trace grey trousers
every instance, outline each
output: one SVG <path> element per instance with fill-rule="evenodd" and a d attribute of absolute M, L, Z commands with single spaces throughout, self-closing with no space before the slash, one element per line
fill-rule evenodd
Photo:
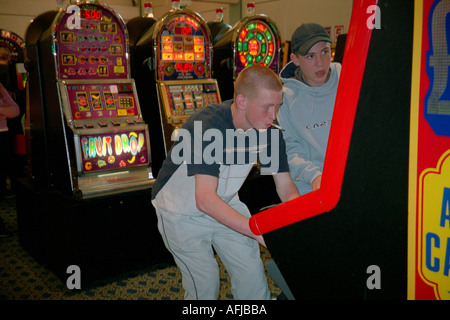
<path fill-rule="evenodd" d="M 257 241 L 234 231 L 218 222 L 207 214 L 200 216 L 191 216 L 169 212 L 156 208 L 158 219 L 158 227 L 167 248 L 172 254 L 182 276 L 182 284 L 185 291 L 184 299 L 214 300 L 218 298 L 220 285 L 219 270 L 212 247 L 214 248 L 230 276 L 233 296 L 235 300 L 270 300 L 270 294 L 263 264 L 260 255 L 259 245 Z M 248 217 L 251 216 L 243 202 L 235 201 L 231 206 L 240 213 Z"/>

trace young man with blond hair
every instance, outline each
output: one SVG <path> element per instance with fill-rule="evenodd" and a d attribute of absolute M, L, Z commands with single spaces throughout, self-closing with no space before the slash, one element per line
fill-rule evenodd
<path fill-rule="evenodd" d="M 167 248 L 172 254 L 182 275 L 182 283 L 185 290 L 185 299 L 217 299 L 219 291 L 219 270 L 213 252 L 213 247 L 230 275 L 234 299 L 270 299 L 270 295 L 258 243 L 265 246 L 263 237 L 254 235 L 249 228 L 250 211 L 239 199 L 238 192 L 255 162 L 251 154 L 254 150 L 258 157 L 266 148 L 270 150 L 269 154 L 277 153 L 277 164 L 273 176 L 281 201 L 287 201 L 299 196 L 298 192 L 289 175 L 284 143 L 281 133 L 272 126 L 282 100 L 282 85 L 276 74 L 266 67 L 250 66 L 243 70 L 236 79 L 234 99 L 210 105 L 190 117 L 181 128 L 196 136 L 195 127 L 202 129 L 201 141 L 194 137 L 188 145 L 192 144 L 191 154 L 184 154 L 185 161 L 174 161 L 173 153 L 183 143 L 180 139 L 174 144 L 159 173 L 152 192 L 152 202 L 155 207 L 158 218 L 158 227 Z M 230 141 L 223 141 L 230 137 L 229 131 L 233 131 L 233 138 L 255 132 L 257 143 L 230 149 Z M 212 144 L 224 146 L 215 150 L 213 163 L 203 156 Z M 214 139 L 205 139 L 206 133 L 214 133 Z M 202 152 L 200 161 L 194 161 L 198 152 Z M 240 152 L 244 152 L 245 157 L 239 157 Z M 272 164 L 264 162 L 263 168 Z M 202 148 L 195 148 L 196 142 Z M 243 163 L 238 159 L 246 159 Z"/>

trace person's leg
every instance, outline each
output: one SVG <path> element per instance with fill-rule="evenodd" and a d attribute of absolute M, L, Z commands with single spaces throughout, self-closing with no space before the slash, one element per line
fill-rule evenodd
<path fill-rule="evenodd" d="M 182 285 L 185 291 L 184 299 L 188 300 L 216 300 L 220 289 L 219 276 L 219 269 L 211 245 L 211 230 L 208 226 L 202 225 L 201 218 L 178 215 L 157 213 L 158 217 L 158 228 L 162 236 L 164 242 L 167 248 L 172 254 L 182 276 Z"/>
<path fill-rule="evenodd" d="M 230 276 L 234 299 L 239 300 L 266 300 L 270 299 L 270 292 L 262 260 L 260 254 L 260 248 L 257 241 L 234 231 L 222 225 L 220 225 L 213 238 L 213 245 L 216 251 Z M 240 202 L 234 202 L 229 204 L 239 212 L 244 215 L 249 217 L 250 215 L 246 206 Z"/>

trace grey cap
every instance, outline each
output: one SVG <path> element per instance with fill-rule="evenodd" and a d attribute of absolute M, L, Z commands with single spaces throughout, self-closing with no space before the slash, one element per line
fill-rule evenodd
<path fill-rule="evenodd" d="M 314 23 L 305 23 L 296 29 L 292 36 L 291 41 L 291 47 L 293 53 L 297 53 L 303 56 L 308 53 L 312 46 L 321 41 L 332 42 L 328 34 L 323 27 L 318 24 Z"/>

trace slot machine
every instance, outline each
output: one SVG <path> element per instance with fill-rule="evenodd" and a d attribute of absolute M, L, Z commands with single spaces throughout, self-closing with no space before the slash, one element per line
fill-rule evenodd
<path fill-rule="evenodd" d="M 147 54 L 146 65 L 153 76 L 142 80 L 147 82 L 147 91 L 156 88 L 151 98 L 159 103 L 160 124 L 162 132 L 162 141 L 159 154 L 163 160 L 173 143 L 171 139 L 172 133 L 182 125 L 188 117 L 210 103 L 222 102 L 216 80 L 212 78 L 212 46 L 209 28 L 203 18 L 198 14 L 188 9 L 179 9 L 179 1 L 173 1 L 173 8 L 159 19 L 138 43 L 138 48 Z M 145 102 L 148 107 L 152 102 Z"/>
<path fill-rule="evenodd" d="M 77 264 L 84 273 L 83 281 L 89 281 L 149 263 L 161 263 L 170 260 L 156 227 L 156 218 L 149 200 L 153 183 L 148 126 L 143 119 L 134 80 L 130 75 L 128 39 L 128 31 L 120 15 L 103 2 L 86 0 L 41 15 L 31 23 L 27 31 L 27 69 L 29 73 L 29 106 L 32 176 L 16 181 L 19 236 L 21 245 L 40 262 L 47 265 L 57 275 L 64 279 L 68 265 Z"/>
<path fill-rule="evenodd" d="M 47 173 L 49 187 L 71 192 L 77 197 L 86 198 L 150 188 L 152 182 L 148 130 L 147 124 L 143 121 L 134 82 L 130 75 L 128 57 L 128 39 L 127 30 L 120 16 L 103 4 L 87 0 L 72 7 L 74 11 L 62 10 L 56 17 L 51 27 L 45 31 L 40 40 L 41 50 L 53 55 L 42 57 L 43 79 L 46 89 L 43 95 L 47 107 L 46 114 L 48 126 L 44 129 L 46 136 L 48 159 Z M 79 12 L 79 26 L 72 22 Z"/>
<path fill-rule="evenodd" d="M 239 21 L 215 43 L 214 48 L 213 73 L 216 78 L 221 91 L 222 99 L 232 99 L 234 90 L 233 85 L 234 81 L 242 69 L 250 65 L 255 64 L 270 67 L 277 75 L 281 69 L 281 42 L 279 32 L 275 22 L 271 20 L 268 16 L 261 14 L 255 14 L 253 3 L 248 3 L 248 15 Z"/>

